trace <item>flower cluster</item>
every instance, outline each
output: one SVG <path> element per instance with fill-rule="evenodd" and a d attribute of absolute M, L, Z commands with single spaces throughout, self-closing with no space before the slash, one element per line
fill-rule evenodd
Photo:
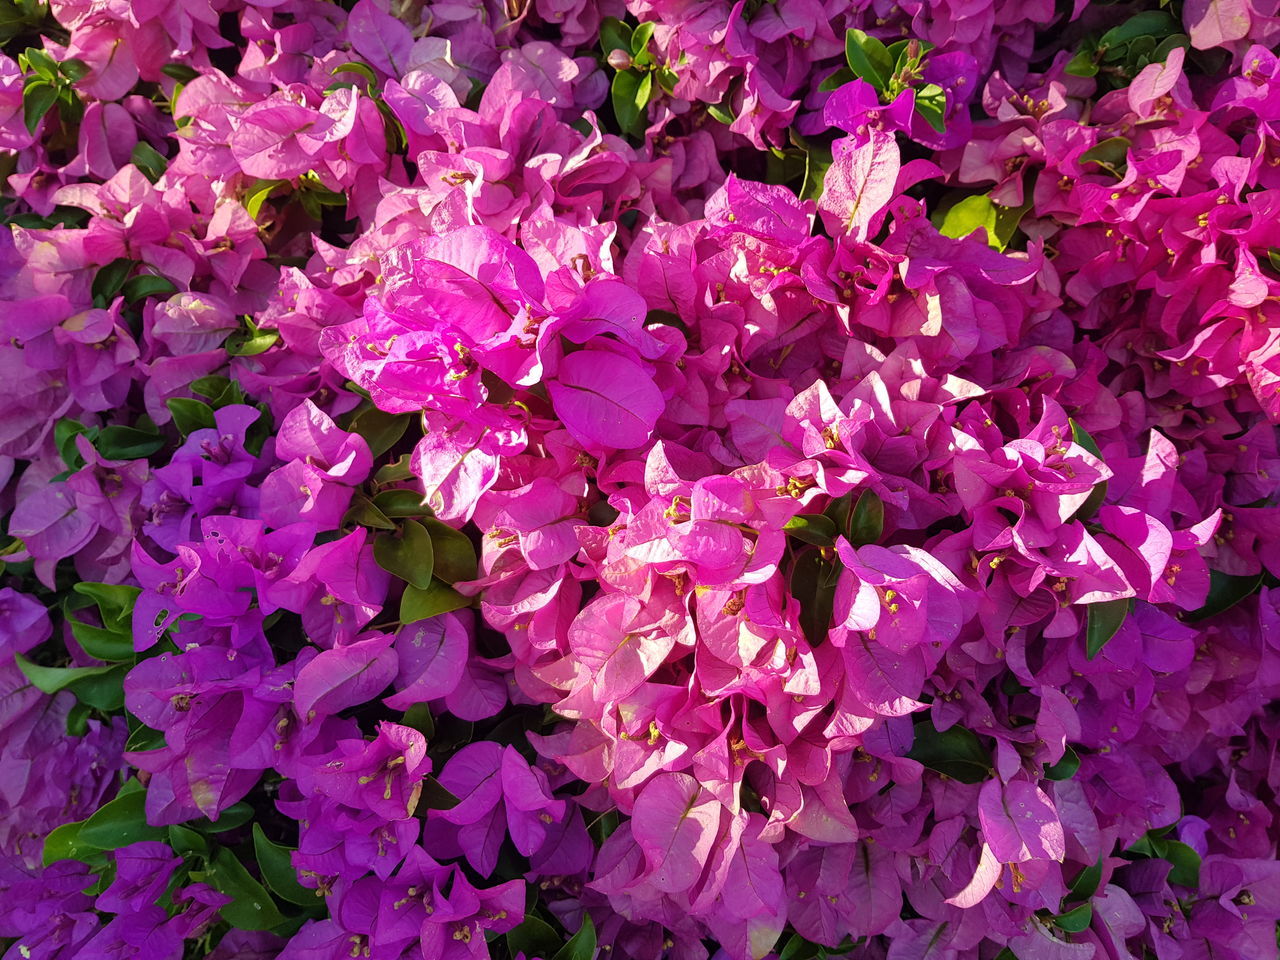
<path fill-rule="evenodd" d="M 5 960 L 483 960 L 1033 959 L 1275 957 L 1280 909 L 1280 764 L 1280 140 L 1280 17 L 1261 0 L 1158 4 L 598 0 L 218 0 L 204 5 L 13 0 L 0 13 L 0 722 L 0 955 Z"/>

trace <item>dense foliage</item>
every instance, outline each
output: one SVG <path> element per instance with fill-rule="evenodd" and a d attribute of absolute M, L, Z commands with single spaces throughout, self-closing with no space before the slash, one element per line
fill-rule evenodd
<path fill-rule="evenodd" d="M 0 164 L 6 177 L 0 250 L 0 945 L 4 960 L 762 959 L 977 960 L 1264 960 L 1277 955 L 1280 757 L 1280 70 L 1276 0 L 1183 0 L 1130 4 L 1012 0 L 359 0 L 0 0 Z"/>

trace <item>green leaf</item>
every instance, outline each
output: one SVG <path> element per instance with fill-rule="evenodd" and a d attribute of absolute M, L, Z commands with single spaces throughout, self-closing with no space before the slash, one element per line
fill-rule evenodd
<path fill-rule="evenodd" d="M 1133 607 L 1133 601 L 1131 597 L 1087 604 L 1086 647 L 1087 658 L 1092 661 L 1119 629 Z"/>
<path fill-rule="evenodd" d="M 103 618 L 104 624 L 129 627 L 131 623 L 132 614 L 137 598 L 142 593 L 140 588 L 128 585 L 91 582 L 80 582 L 73 585 L 74 592 L 91 599 L 97 606 Z"/>
<path fill-rule="evenodd" d="M 205 402 L 191 398 L 172 398 L 166 401 L 166 405 L 170 412 L 175 426 L 184 438 L 196 430 L 215 428 L 214 410 Z"/>
<path fill-rule="evenodd" d="M 601 23 L 600 34 L 600 43 L 602 51 L 606 55 L 613 50 L 620 49 L 630 52 L 633 33 L 632 28 L 617 18 L 611 17 L 604 17 Z"/>
<path fill-rule="evenodd" d="M 165 65 L 161 67 L 161 71 L 164 75 L 169 77 L 182 83 L 189 83 L 200 75 L 198 71 L 191 67 L 185 64 L 174 62 Z"/>
<path fill-rule="evenodd" d="M 104 850 L 113 850 L 141 841 L 166 840 L 166 828 L 149 825 L 145 815 L 146 790 L 137 788 L 127 794 L 123 793 L 100 808 L 84 822 L 78 838 L 80 842 Z"/>
<path fill-rule="evenodd" d="M 131 730 L 125 746 L 126 751 L 133 752 L 146 752 L 162 747 L 165 743 L 164 733 L 139 723 L 137 727 Z"/>
<path fill-rule="evenodd" d="M 1090 903 L 1085 903 L 1053 918 L 1054 924 L 1064 931 L 1070 933 L 1079 933 L 1088 928 L 1091 923 L 1093 915 L 1093 909 Z"/>
<path fill-rule="evenodd" d="M 159 451 L 165 444 L 164 438 L 156 433 L 120 425 L 111 425 L 102 429 L 95 443 L 96 448 L 104 459 L 125 461 L 143 459 Z"/>
<path fill-rule="evenodd" d="M 167 158 L 145 142 L 139 142 L 134 147 L 131 153 L 131 161 L 153 184 L 157 182 L 167 169 L 168 162 Z"/>
<path fill-rule="evenodd" d="M 1098 73 L 1097 54 L 1096 48 L 1091 45 L 1084 45 L 1076 52 L 1064 69 L 1068 75 L 1083 77 L 1093 77 Z"/>
<path fill-rule="evenodd" d="M 941 86 L 934 84 L 926 84 L 915 91 L 915 109 L 938 133 L 945 132 L 946 91 Z"/>
<path fill-rule="evenodd" d="M 412 519 L 407 519 L 400 525 L 400 535 L 390 534 L 381 534 L 374 539 L 373 552 L 375 560 L 384 570 L 418 588 L 425 590 L 431 585 L 434 563 L 434 554 L 431 536 L 422 524 Z"/>
<path fill-rule="evenodd" d="M 1076 774 L 1081 764 L 1080 758 L 1074 749 L 1068 745 L 1062 758 L 1056 763 L 1044 769 L 1044 778 L 1056 781 L 1068 780 Z"/>
<path fill-rule="evenodd" d="M 654 22 L 643 22 L 636 27 L 631 37 L 630 51 L 633 63 L 638 66 L 643 67 L 652 64 L 654 59 L 648 48 L 656 26 Z"/>
<path fill-rule="evenodd" d="M 884 519 L 884 507 L 881 498 L 872 490 L 866 490 L 859 496 L 850 513 L 846 537 L 852 546 L 860 546 L 877 543 L 883 535 Z"/>
<path fill-rule="evenodd" d="M 131 278 L 124 283 L 121 291 L 127 303 L 132 305 L 141 300 L 152 297 L 166 297 L 178 292 L 175 284 L 167 278 L 154 274 L 141 274 Z"/>
<path fill-rule="evenodd" d="M 222 812 L 216 821 L 203 818 L 191 822 L 193 827 L 209 834 L 215 834 L 224 833 L 242 826 L 252 820 L 255 812 L 253 807 L 248 803 L 241 801 L 232 805 Z"/>
<path fill-rule="evenodd" d="M 623 132 L 638 136 L 643 130 L 647 107 L 651 98 L 653 82 L 652 74 L 647 72 L 642 73 L 636 70 L 624 70 L 615 74 L 611 89 L 612 104 L 619 127 Z"/>
<path fill-rule="evenodd" d="M 837 533 L 836 525 L 833 520 L 823 514 L 796 514 L 784 525 L 784 532 L 801 541 L 818 546 L 834 546 Z"/>
<path fill-rule="evenodd" d="M 1123 178 L 1127 165 L 1128 152 L 1131 142 L 1128 138 L 1116 136 L 1102 140 L 1093 147 L 1081 154 L 1079 160 L 1081 164 L 1091 163 L 1103 168 L 1118 179 Z"/>
<path fill-rule="evenodd" d="M 279 331 L 270 329 L 263 331 L 255 325 L 251 318 L 244 316 L 245 328 L 230 335 L 224 344 L 227 354 L 234 356 L 254 356 L 264 353 L 280 339 Z"/>
<path fill-rule="evenodd" d="M 131 631 L 115 631 L 86 624 L 68 615 L 67 620 L 75 638 L 86 654 L 96 659 L 111 662 L 133 662 L 135 654 Z"/>
<path fill-rule="evenodd" d="M 379 530 L 395 531 L 397 527 L 374 503 L 361 493 L 357 492 L 353 495 L 350 505 L 343 518 L 343 525 L 356 524 Z"/>
<path fill-rule="evenodd" d="M 54 426 L 54 437 L 55 445 L 64 463 L 72 470 L 77 470 L 84 466 L 84 461 L 75 443 L 75 438 L 80 435 L 87 435 L 91 441 L 97 434 L 97 430 L 87 428 L 82 424 L 70 418 L 61 418 Z"/>
<path fill-rule="evenodd" d="M 107 712 L 116 710 L 123 706 L 123 693 L 122 686 L 124 674 L 128 672 L 128 666 L 123 664 L 89 667 L 72 667 L 56 668 L 37 665 L 20 654 L 15 654 L 15 662 L 33 686 L 45 693 L 52 694 L 65 690 L 72 692 L 80 701 Z"/>
<path fill-rule="evenodd" d="M 231 851 L 220 847 L 212 856 L 204 881 L 220 892 L 232 898 L 231 902 L 220 908 L 219 912 L 233 927 L 245 930 L 267 930 L 283 922 L 285 918 L 260 882 L 254 879 Z"/>
<path fill-rule="evenodd" d="M 1088 497 L 1077 511 L 1073 519 L 1081 521 L 1091 518 L 1104 504 L 1108 489 L 1108 481 L 1104 480 L 1094 485 Z M 1069 419 L 1073 441 L 1097 459 L 1101 460 L 1101 453 L 1099 447 L 1090 435 L 1073 420 Z"/>
<path fill-rule="evenodd" d="M 411 465 L 411 454 L 403 454 L 395 462 L 384 465 L 375 472 L 373 480 L 377 484 L 385 484 L 402 482 L 410 479 L 414 476 Z"/>
<path fill-rule="evenodd" d="M 92 71 L 86 62 L 77 58 L 68 58 L 59 64 L 60 73 L 73 83 L 77 82 L 85 78 Z"/>
<path fill-rule="evenodd" d="M 1088 900 L 1093 896 L 1101 882 L 1102 872 L 1102 861 L 1098 860 L 1095 864 L 1084 868 L 1071 883 L 1066 897 L 1067 901 L 1080 900 Z"/>
<path fill-rule="evenodd" d="M 789 583 L 790 592 L 800 603 L 800 623 L 803 633 L 810 644 L 815 646 L 826 639 L 831 621 L 836 584 L 840 566 L 838 561 L 824 559 L 819 548 L 809 548 L 795 557 Z"/>
<path fill-rule="evenodd" d="M 520 925 L 509 931 L 506 935 L 507 948 L 512 958 L 521 952 L 527 957 L 548 957 L 565 945 L 561 935 L 547 923 L 535 915 L 529 914 Z"/>
<path fill-rule="evenodd" d="M 1099 48 L 1103 50 L 1125 44 L 1142 37 L 1163 37 L 1177 32 L 1181 24 L 1168 12 L 1147 10 L 1139 13 L 1127 20 L 1122 24 L 1107 31 L 1098 41 Z"/>
<path fill-rule="evenodd" d="M 825 956 L 825 951 L 820 945 L 808 940 L 797 933 L 790 937 L 779 953 L 779 960 L 812 960 L 821 956 Z"/>
<path fill-rule="evenodd" d="M 255 855 L 263 881 L 270 890 L 287 902 L 302 906 L 316 906 L 321 896 L 317 890 L 306 888 L 300 884 L 290 856 L 292 849 L 275 843 L 268 839 L 258 823 L 254 823 L 252 831 Z"/>
<path fill-rule="evenodd" d="M 851 70 L 847 67 L 841 67 L 822 81 L 819 85 L 818 90 L 828 92 L 836 90 L 857 78 Z"/>
<path fill-rule="evenodd" d="M 76 860 L 93 866 L 106 864 L 106 857 L 100 848 L 86 843 L 80 839 L 80 833 L 84 825 L 84 821 L 62 824 L 46 836 L 43 848 L 42 861 L 44 866 L 63 860 Z"/>
<path fill-rule="evenodd" d="M 19 61 L 23 64 L 37 76 L 51 83 L 57 83 L 59 76 L 58 63 L 47 53 L 41 49 L 28 47 L 19 57 Z"/>
<path fill-rule="evenodd" d="M 970 784 L 982 782 L 990 777 L 994 766 L 991 754 L 971 730 L 955 725 L 939 732 L 927 716 L 915 723 L 913 745 L 906 755 L 929 768 L 960 782 Z"/>
<path fill-rule="evenodd" d="M 847 64 L 854 74 L 872 85 L 878 93 L 883 95 L 887 90 L 889 79 L 894 71 L 894 60 L 889 51 L 881 41 L 857 29 L 849 29 L 846 34 L 845 51 Z"/>
<path fill-rule="evenodd" d="M 66 718 L 66 731 L 69 736 L 82 737 L 88 733 L 88 720 L 94 710 L 86 704 L 78 702 L 68 710 Z"/>
<path fill-rule="evenodd" d="M 705 108 L 708 114 L 717 121 L 727 126 L 732 124 L 735 120 L 735 116 L 728 97 L 725 97 L 721 102 L 714 104 L 708 104 Z"/>
<path fill-rule="evenodd" d="M 1196 610 L 1188 613 L 1185 618 L 1189 622 L 1199 621 L 1226 611 L 1256 592 L 1264 581 L 1263 571 L 1250 575 L 1230 575 L 1211 569 L 1209 590 L 1204 604 Z"/>
<path fill-rule="evenodd" d="M 195 394 L 208 400 L 213 408 L 217 409 L 229 405 L 245 403 L 245 396 L 237 383 L 224 376 L 215 375 L 200 378 L 192 382 L 191 391 Z"/>
<path fill-rule="evenodd" d="M 460 799 L 449 791 L 432 775 L 426 775 L 423 780 L 417 807 L 420 814 L 432 809 L 439 810 L 451 809 L 461 803 Z"/>
<path fill-rule="evenodd" d="M 964 238 L 981 228 L 985 230 L 988 243 L 994 247 L 999 247 L 996 232 L 997 208 L 987 195 L 972 195 L 962 199 L 947 210 L 935 224 L 942 235 L 956 239 Z"/>
<path fill-rule="evenodd" d="M 209 841 L 200 833 L 187 827 L 175 824 L 167 828 L 169 844 L 176 854 L 185 857 L 191 856 L 208 857 L 210 850 Z"/>
<path fill-rule="evenodd" d="M 242 203 L 246 211 L 255 221 L 259 219 L 259 215 L 264 203 L 271 193 L 279 187 L 286 185 L 289 181 L 276 179 L 257 179 L 250 187 Z"/>
<path fill-rule="evenodd" d="M 427 589 L 420 589 L 410 584 L 406 585 L 400 604 L 399 616 L 401 624 L 408 624 L 441 614 L 469 606 L 471 601 L 439 579 L 433 579 Z"/>
<path fill-rule="evenodd" d="M 400 723 L 419 731 L 430 742 L 435 736 L 435 722 L 428 703 L 421 702 L 415 704 L 405 711 Z"/>
<path fill-rule="evenodd" d="M 128 258 L 121 257 L 100 268 L 95 275 L 91 288 L 91 295 L 95 301 L 101 299 L 104 306 L 109 305 L 119 293 L 125 281 L 139 261 Z"/>
<path fill-rule="evenodd" d="M 1161 839 L 1153 843 L 1159 857 L 1171 863 L 1173 868 L 1170 872 L 1168 878 L 1171 883 L 1198 890 L 1200 879 L 1201 857 L 1195 850 L 1186 844 L 1175 840 Z"/>
<path fill-rule="evenodd" d="M 55 87 L 44 81 L 36 79 L 27 81 L 24 88 L 23 97 L 23 109 L 24 123 L 29 133 L 34 134 L 39 126 L 41 121 L 57 101 L 59 92 Z"/>
<path fill-rule="evenodd" d="M 420 492 L 403 488 L 397 488 L 383 491 L 374 496 L 372 503 L 381 513 L 390 518 L 427 517 L 432 515 L 430 508 L 426 505 Z"/>
<path fill-rule="evenodd" d="M 478 563 L 475 547 L 467 535 L 434 518 L 427 518 L 423 522 L 432 539 L 434 555 L 434 576 L 448 584 L 475 579 L 478 573 Z"/>
<path fill-rule="evenodd" d="M 412 418 L 412 414 L 389 414 L 371 405 L 355 414 L 346 428 L 350 432 L 356 432 L 365 439 L 369 446 L 372 456 L 378 458 L 395 446 L 404 435 Z"/>
<path fill-rule="evenodd" d="M 349 61 L 332 68 L 331 75 L 336 76 L 342 73 L 349 73 L 357 75 L 365 79 L 370 86 L 376 84 L 377 78 L 373 69 L 366 63 L 359 61 Z"/>
<path fill-rule="evenodd" d="M 593 960 L 596 952 L 597 939 L 594 925 L 589 914 L 584 912 L 582 925 L 578 932 L 553 956 L 552 960 Z"/>

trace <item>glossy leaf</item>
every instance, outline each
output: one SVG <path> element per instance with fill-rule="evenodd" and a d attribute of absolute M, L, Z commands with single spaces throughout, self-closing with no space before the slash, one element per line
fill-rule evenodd
<path fill-rule="evenodd" d="M 1093 660 L 1119 629 L 1132 609 L 1133 601 L 1129 597 L 1086 605 L 1086 651 L 1088 659 Z"/>
<path fill-rule="evenodd" d="M 320 901 L 320 892 L 303 886 L 299 883 L 296 871 L 291 862 L 291 848 L 277 844 L 267 838 L 260 824 L 254 823 L 252 832 L 255 855 L 263 881 L 270 890 L 285 901 L 302 906 L 316 906 Z"/>
<path fill-rule="evenodd" d="M 403 625 L 469 606 L 471 602 L 469 598 L 460 594 L 441 580 L 433 578 L 428 587 L 421 589 L 411 584 L 406 585 L 400 604 L 399 619 Z"/>

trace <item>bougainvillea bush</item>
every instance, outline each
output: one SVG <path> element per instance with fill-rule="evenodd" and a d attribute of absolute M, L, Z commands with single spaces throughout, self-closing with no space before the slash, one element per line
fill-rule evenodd
<path fill-rule="evenodd" d="M 0 952 L 5 960 L 464 960 L 809 960 L 1266 960 L 1277 956 L 1280 756 L 1280 62 L 1277 0 L 1076 1 L 606 0 L 1 0 L 0 160 L 5 176 L 0 256 Z"/>

